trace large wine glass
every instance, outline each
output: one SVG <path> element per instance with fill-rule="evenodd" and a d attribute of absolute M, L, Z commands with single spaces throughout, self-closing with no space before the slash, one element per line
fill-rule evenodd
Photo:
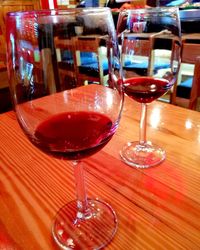
<path fill-rule="evenodd" d="M 157 165 L 165 159 L 165 150 L 149 141 L 147 141 L 146 135 L 147 105 L 167 92 L 173 85 L 175 83 L 180 63 L 181 33 L 179 16 L 177 8 L 165 8 L 151 8 L 132 10 L 125 10 L 120 12 L 117 27 L 117 31 L 121 47 L 121 62 L 124 80 L 123 85 L 124 92 L 130 97 L 141 104 L 141 115 L 140 122 L 139 141 L 128 142 L 122 149 L 120 153 L 121 157 L 128 165 L 139 168 L 146 168 Z"/>
<path fill-rule="evenodd" d="M 81 160 L 97 152 L 107 144 L 114 134 L 118 126 L 123 104 L 123 95 L 119 63 L 119 53 L 116 34 L 111 13 L 109 8 L 85 8 L 80 9 L 17 12 L 8 13 L 6 22 L 7 28 L 7 53 L 10 89 L 17 118 L 22 129 L 31 142 L 42 151 L 56 158 L 71 160 L 74 169 L 77 199 L 65 205 L 60 209 L 55 217 L 52 229 L 53 238 L 62 249 L 100 249 L 106 246 L 112 239 L 117 229 L 117 220 L 115 212 L 107 202 L 97 199 L 88 199 L 85 190 Z M 103 64 L 103 70 L 98 70 Z M 92 46 L 94 52 L 90 51 Z"/>

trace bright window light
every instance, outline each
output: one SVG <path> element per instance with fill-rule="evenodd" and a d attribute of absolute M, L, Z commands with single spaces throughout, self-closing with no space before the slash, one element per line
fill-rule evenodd
<path fill-rule="evenodd" d="M 54 0 L 48 0 L 49 2 L 49 7 L 50 9 L 54 9 Z"/>

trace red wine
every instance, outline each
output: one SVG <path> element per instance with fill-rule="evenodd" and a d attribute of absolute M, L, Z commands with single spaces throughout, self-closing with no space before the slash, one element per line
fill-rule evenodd
<path fill-rule="evenodd" d="M 160 79 L 149 77 L 141 77 L 137 78 L 133 78 L 125 80 L 124 85 L 124 92 L 130 97 L 138 102 L 143 103 L 149 103 L 153 101 L 163 95 L 171 86 L 168 81 L 164 79 Z"/>
<path fill-rule="evenodd" d="M 113 127 L 112 121 L 105 115 L 99 113 L 93 112 L 66 112 L 54 115 L 53 115 L 46 120 L 39 124 L 35 131 L 34 135 L 35 139 L 33 141 L 34 144 L 43 151 L 54 156 L 58 158 L 75 159 L 79 159 L 93 154 L 102 148 L 111 138 L 115 131 L 115 127 Z"/>

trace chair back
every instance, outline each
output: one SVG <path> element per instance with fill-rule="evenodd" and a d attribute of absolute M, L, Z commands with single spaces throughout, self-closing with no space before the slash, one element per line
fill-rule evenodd
<path fill-rule="evenodd" d="M 192 86 L 190 98 L 189 103 L 189 108 L 192 109 L 200 111 L 200 56 L 196 58 L 194 73 L 193 81 Z"/>
<path fill-rule="evenodd" d="M 171 95 L 171 103 L 177 105 L 192 109 L 196 109 L 197 99 L 199 95 L 199 89 L 198 84 L 199 86 L 200 73 L 198 72 L 200 69 L 199 63 L 200 49 L 200 39 L 183 39 L 182 43 L 181 54 L 181 63 L 177 78 L 176 84 L 174 86 L 173 91 Z"/>
<path fill-rule="evenodd" d="M 98 82 L 103 85 L 106 85 L 106 82 L 108 78 L 108 65 L 107 58 L 103 55 L 108 52 L 106 52 L 106 44 L 100 44 L 105 40 L 102 38 L 97 36 L 97 37 L 84 36 L 84 37 L 79 36 L 75 38 L 75 40 L 76 60 L 77 68 L 77 80 L 79 85 L 84 85 L 89 83 L 90 82 Z"/>

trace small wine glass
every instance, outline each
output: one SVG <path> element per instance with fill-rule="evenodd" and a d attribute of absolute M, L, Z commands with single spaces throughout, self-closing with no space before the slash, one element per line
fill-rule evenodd
<path fill-rule="evenodd" d="M 151 8 L 132 10 L 125 10 L 120 12 L 117 27 L 117 31 L 121 48 L 121 62 L 124 80 L 123 85 L 124 93 L 141 104 L 141 113 L 140 124 L 139 141 L 129 142 L 122 148 L 120 154 L 125 163 L 136 168 L 146 168 L 157 165 L 165 159 L 166 155 L 165 150 L 147 140 L 146 135 L 147 105 L 167 92 L 175 83 L 180 64 L 181 36 L 180 21 L 177 7 L 171 8 L 164 7 L 162 8 Z"/>
<path fill-rule="evenodd" d="M 112 239 L 116 232 L 117 226 L 117 217 L 111 206 L 105 201 L 101 201 L 97 198 L 88 200 L 86 193 L 81 160 L 97 152 L 107 144 L 114 134 L 119 124 L 123 103 L 123 93 L 119 62 L 119 50 L 112 16 L 109 8 L 81 8 L 80 9 L 16 12 L 8 13 L 6 21 L 7 35 L 7 61 L 11 94 L 17 118 L 22 129 L 31 142 L 38 148 L 47 154 L 60 159 L 72 160 L 74 169 L 77 199 L 63 206 L 58 212 L 54 220 L 52 230 L 53 238 L 62 249 L 100 249 L 106 246 Z M 98 70 L 101 58 L 105 75 L 100 74 Z M 87 42 L 89 52 L 83 51 L 80 45 Z M 96 53 L 90 51 L 92 45 L 96 45 Z M 84 78 L 80 71 L 81 67 L 85 67 Z M 96 76 L 90 76 L 93 66 Z M 77 27 L 81 28 L 78 33 Z M 84 63 L 80 64 L 81 59 Z"/>

